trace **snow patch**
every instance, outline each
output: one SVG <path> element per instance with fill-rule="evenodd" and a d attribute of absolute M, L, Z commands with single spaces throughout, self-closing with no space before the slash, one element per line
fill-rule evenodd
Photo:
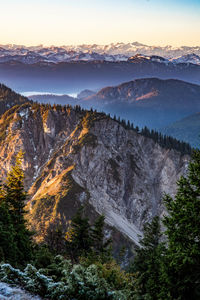
<path fill-rule="evenodd" d="M 28 119 L 29 115 L 29 109 L 27 108 L 18 112 L 21 118 L 24 118 L 25 116 L 26 121 Z"/>

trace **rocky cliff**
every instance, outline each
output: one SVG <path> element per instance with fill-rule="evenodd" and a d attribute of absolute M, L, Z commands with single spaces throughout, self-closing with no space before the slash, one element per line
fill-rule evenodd
<path fill-rule="evenodd" d="M 23 164 L 26 179 L 25 184 L 29 194 L 29 200 L 27 204 L 29 219 L 32 227 L 37 233 L 38 240 L 42 240 L 50 224 L 59 219 L 65 225 L 81 204 L 85 204 L 87 212 L 92 219 L 98 214 L 105 214 L 106 222 L 115 232 L 115 239 L 121 240 L 124 236 L 138 245 L 138 234 L 142 233 L 144 223 L 151 219 L 154 214 L 163 214 L 162 196 L 164 192 L 174 195 L 176 188 L 176 181 L 186 170 L 189 157 L 172 150 L 162 148 L 151 139 L 145 137 L 133 130 L 127 130 L 122 125 L 103 114 L 80 110 L 79 106 L 75 109 L 65 107 L 33 104 L 26 103 L 20 106 L 15 106 L 4 114 L 0 120 L 0 131 L 1 135 L 0 150 L 0 160 L 1 174 L 3 178 L 11 167 L 16 153 L 21 149 L 25 152 Z"/>

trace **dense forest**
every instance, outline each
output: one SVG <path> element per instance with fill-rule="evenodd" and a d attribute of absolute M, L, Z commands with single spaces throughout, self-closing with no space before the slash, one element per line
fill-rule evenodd
<path fill-rule="evenodd" d="M 33 293 L 49 299 L 154 299 L 180 299 L 187 300 L 200 298 L 200 218 L 200 151 L 194 151 L 188 170 L 188 176 L 179 178 L 177 194 L 173 200 L 168 194 L 163 199 L 166 206 L 167 213 L 161 221 L 156 215 L 151 222 L 144 226 L 144 235 L 140 240 L 141 247 L 138 247 L 134 254 L 134 260 L 123 270 L 120 264 L 123 256 L 114 259 L 112 255 L 112 240 L 106 237 L 104 229 L 104 216 L 99 216 L 92 225 L 84 214 L 84 207 L 81 207 L 68 223 L 67 230 L 65 232 L 59 223 L 53 224 L 47 234 L 45 241 L 41 244 L 35 244 L 34 239 L 34 233 L 28 229 L 28 224 L 25 218 L 26 213 L 24 208 L 27 196 L 23 186 L 24 176 L 21 164 L 23 157 L 21 151 L 16 157 L 16 161 L 5 182 L 1 183 L 0 197 L 0 281 L 19 285 Z M 164 224 L 164 230 L 160 229 Z"/>

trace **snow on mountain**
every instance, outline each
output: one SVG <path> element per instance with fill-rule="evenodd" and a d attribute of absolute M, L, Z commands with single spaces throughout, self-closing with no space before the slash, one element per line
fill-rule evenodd
<path fill-rule="evenodd" d="M 200 56 L 199 56 L 194 53 L 190 54 L 189 54 L 178 57 L 171 60 L 172 62 L 177 63 L 189 63 L 193 64 L 200 65 Z"/>
<path fill-rule="evenodd" d="M 136 42 L 134 42 L 130 43 L 112 43 L 108 45 L 96 45 L 98 44 L 88 45 L 66 46 L 62 46 L 68 51 L 73 48 L 76 51 L 85 51 L 90 50 L 95 52 L 101 54 L 105 53 L 113 55 L 119 55 L 117 54 L 127 55 L 128 57 L 136 55 L 138 53 L 142 53 L 145 55 L 150 55 L 150 56 L 154 55 L 164 57 L 170 59 L 170 58 L 182 56 L 188 54 L 195 53 L 196 55 L 200 55 L 200 46 L 193 47 L 183 46 L 179 47 L 167 46 L 162 47 L 160 46 L 151 46 L 143 44 Z"/>
<path fill-rule="evenodd" d="M 0 62 L 18 61 L 23 63 L 30 64 L 36 63 L 42 61 L 57 63 L 59 62 L 80 61 L 80 60 L 85 61 L 93 61 L 97 60 L 102 61 L 109 61 L 113 62 L 118 61 L 127 61 L 128 56 L 120 54 L 114 55 L 109 54 L 105 53 L 100 54 L 89 49 L 78 50 L 70 49 L 68 50 L 63 47 L 26 47 L 4 46 L 0 46 Z"/>
<path fill-rule="evenodd" d="M 200 46 L 192 47 L 188 47 L 184 46 L 180 47 L 164 46 L 166 47 L 156 46 L 149 46 L 136 42 L 131 43 L 112 43 L 108 45 L 73 45 L 57 47 L 55 46 L 45 47 L 42 45 L 30 47 L 15 45 L 0 45 L 0 62 L 17 61 L 28 64 L 36 63 L 41 61 L 44 62 L 51 62 L 56 63 L 74 61 L 96 61 L 94 60 L 115 62 L 120 61 L 127 61 L 129 57 L 133 58 L 137 55 L 137 59 L 142 56 L 137 53 L 142 53 L 142 55 L 146 60 L 150 60 L 155 62 L 166 63 L 172 62 L 175 63 L 185 63 L 200 64 Z"/>
<path fill-rule="evenodd" d="M 155 62 L 168 64 L 170 61 L 167 59 L 160 56 L 153 55 L 151 56 L 139 54 L 137 54 L 133 56 L 128 58 L 128 61 L 131 62 L 139 62 L 146 61 Z"/>

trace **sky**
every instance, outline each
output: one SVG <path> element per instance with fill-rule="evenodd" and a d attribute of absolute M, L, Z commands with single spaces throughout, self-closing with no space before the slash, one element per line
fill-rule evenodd
<path fill-rule="evenodd" d="M 128 43 L 137 41 L 149 45 L 166 45 L 179 46 L 183 45 L 192 46 L 200 46 L 200 0 L 93 0 L 5 0 L 0 0 L 1 13 L 0 24 L 0 44 L 37 45 L 41 44 L 46 45 L 55 45 L 59 46 L 63 45 L 94 44 L 106 44 L 120 42 Z"/>

